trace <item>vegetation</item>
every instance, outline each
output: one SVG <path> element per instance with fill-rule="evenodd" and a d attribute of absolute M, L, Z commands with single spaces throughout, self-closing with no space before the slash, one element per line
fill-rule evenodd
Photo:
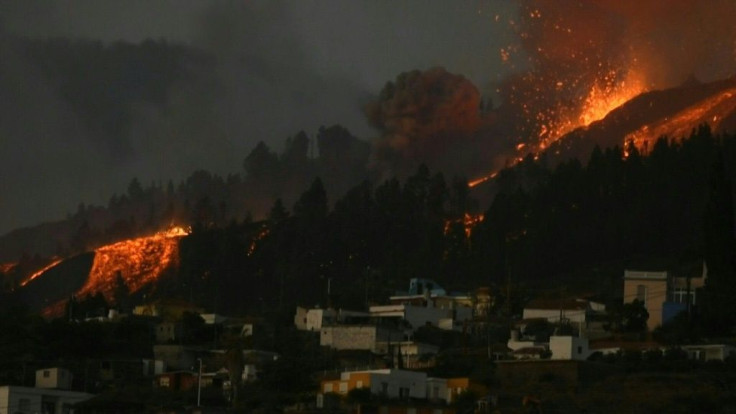
<path fill-rule="evenodd" d="M 524 298 L 535 293 L 524 286 L 542 287 L 566 283 L 575 288 L 599 291 L 614 303 L 624 268 L 666 269 L 677 275 L 705 258 L 710 264 L 707 290 L 711 295 L 731 292 L 736 275 L 724 241 L 733 235 L 732 189 L 727 178 L 736 175 L 736 136 L 715 137 L 703 126 L 682 142 L 660 139 L 648 154 L 640 154 L 632 147 L 625 158 L 621 149 L 594 150 L 586 166 L 574 159 L 553 167 L 529 158 L 515 168 L 502 171 L 497 181 L 496 195 L 483 220 L 467 235 L 460 219 L 466 213 L 474 214 L 463 179 L 450 180 L 423 167 L 402 183 L 394 179 L 375 185 L 364 182 L 352 188 L 330 208 L 322 180 L 316 178 L 289 212 L 278 199 L 265 222 L 246 221 L 225 226 L 194 226 L 192 235 L 182 241 L 182 263 L 179 277 L 186 283 L 196 284 L 202 303 L 238 304 L 240 311 L 290 310 L 295 304 L 330 304 L 355 308 L 402 289 L 410 277 L 431 277 L 440 283 L 460 290 L 483 286 L 505 286 L 511 280 L 513 307 L 522 306 Z M 712 319 L 709 331 L 727 334 L 734 321 L 715 320 L 733 302 L 712 300 L 715 309 L 702 308 L 703 317 Z M 636 330 L 644 316 L 626 307 L 624 329 Z M 242 300 L 227 295 L 234 291 Z"/>

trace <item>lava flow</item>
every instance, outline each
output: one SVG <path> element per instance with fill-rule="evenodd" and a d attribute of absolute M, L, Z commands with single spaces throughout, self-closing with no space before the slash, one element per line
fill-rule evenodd
<path fill-rule="evenodd" d="M 120 274 L 130 293 L 134 293 L 143 287 L 159 279 L 166 269 L 178 263 L 178 243 L 180 238 L 189 233 L 179 226 L 166 231 L 159 232 L 151 236 L 127 240 L 101 247 L 96 250 L 92 268 L 87 281 L 76 294 L 81 297 L 100 293 L 109 301 L 114 301 L 114 292 L 117 286 L 117 275 Z"/>
<path fill-rule="evenodd" d="M 633 132 L 625 135 L 624 143 L 632 142 L 641 151 L 651 148 L 654 142 L 663 135 L 675 138 L 687 137 L 695 126 L 708 123 L 713 130 L 718 130 L 724 115 L 736 112 L 736 88 L 730 88 L 704 99 L 669 117 L 650 125 L 645 125 Z"/>
<path fill-rule="evenodd" d="M 24 286 L 41 275 L 47 271 L 51 269 L 63 261 L 63 259 L 54 259 L 51 263 L 45 266 L 27 277 L 22 281 L 21 280 L 20 286 Z"/>
<path fill-rule="evenodd" d="M 462 224 L 464 229 L 465 235 L 468 239 L 471 236 L 473 228 L 477 225 L 482 222 L 484 218 L 484 214 L 473 214 L 465 213 L 463 217 L 458 219 L 452 220 L 446 220 L 444 228 L 443 234 L 448 235 L 450 231 L 453 224 Z"/>

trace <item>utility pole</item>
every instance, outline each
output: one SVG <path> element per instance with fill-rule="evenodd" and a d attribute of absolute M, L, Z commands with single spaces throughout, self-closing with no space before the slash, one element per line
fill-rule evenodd
<path fill-rule="evenodd" d="M 197 400 L 197 407 L 200 407 L 201 397 L 201 386 L 202 366 L 202 360 L 201 358 L 197 358 L 198 364 L 199 365 L 198 370 L 198 379 Z"/>

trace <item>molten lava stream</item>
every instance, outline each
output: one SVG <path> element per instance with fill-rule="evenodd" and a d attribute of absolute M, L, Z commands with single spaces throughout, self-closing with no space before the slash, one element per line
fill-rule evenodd
<path fill-rule="evenodd" d="M 117 280 L 117 274 L 120 273 L 130 293 L 134 293 L 143 287 L 158 280 L 167 268 L 178 263 L 178 243 L 180 238 L 187 234 L 182 228 L 175 228 L 165 232 L 160 232 L 151 236 L 122 241 L 111 245 L 104 246 L 96 250 L 91 272 L 86 283 L 76 294 L 81 297 L 98 293 L 102 293 L 108 301 L 113 301 Z"/>

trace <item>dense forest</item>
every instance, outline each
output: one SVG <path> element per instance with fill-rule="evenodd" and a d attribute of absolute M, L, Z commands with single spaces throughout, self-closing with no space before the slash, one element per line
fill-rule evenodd
<path fill-rule="evenodd" d="M 734 272 L 733 178 L 736 159 L 736 135 L 715 136 L 703 125 L 685 140 L 660 139 L 648 154 L 639 153 L 635 147 L 595 149 L 586 164 L 574 159 L 552 166 L 530 157 L 515 167 L 502 171 L 494 184 L 495 196 L 482 221 L 468 229 L 462 218 L 478 211 L 464 178 L 447 178 L 424 167 L 402 182 L 394 178 L 374 185 L 366 181 L 350 189 L 332 205 L 328 200 L 322 180 L 317 178 L 290 209 L 277 199 L 265 221 L 242 220 L 221 224 L 195 215 L 191 234 L 181 242 L 181 265 L 176 286 L 186 292 L 196 291 L 202 304 L 240 312 L 282 308 L 290 313 L 294 304 L 329 304 L 356 308 L 404 288 L 410 277 L 430 277 L 452 290 L 470 290 L 479 286 L 494 286 L 502 297 L 507 284 L 513 285 L 511 301 L 520 303 L 535 290 L 564 285 L 614 300 L 621 284 L 620 279 L 625 268 L 664 270 L 683 275 L 707 260 L 709 272 L 708 289 L 719 312 L 728 306 Z"/>
<path fill-rule="evenodd" d="M 594 149 L 587 160 L 549 161 L 546 156 L 532 157 L 501 171 L 491 184 L 471 190 L 464 177 L 448 177 L 423 165 L 405 179 L 371 180 L 366 169 L 354 167 L 368 163 L 369 147 L 340 126 L 319 129 L 316 139 L 319 155 L 315 156 L 312 142 L 303 131 L 287 139 L 284 151 L 278 155 L 261 141 L 243 161 L 244 173 L 222 177 L 200 170 L 178 185 L 154 183 L 146 187 L 133 178 L 126 194 L 112 196 L 107 206 L 80 206 L 76 213 L 57 225 L 64 228 L 66 243 L 49 236 L 46 246 L 53 242 L 53 254 L 68 257 L 120 239 L 142 235 L 174 224 L 191 226 L 193 232 L 180 243 L 180 265 L 158 289 L 158 294 L 190 298 L 219 311 L 250 312 L 278 309 L 290 312 L 295 304 L 362 307 L 405 287 L 410 277 L 428 277 L 453 290 L 469 291 L 479 286 L 491 286 L 515 307 L 539 291 L 560 285 L 615 301 L 620 288 L 624 268 L 663 269 L 681 275 L 707 260 L 711 284 L 728 286 L 734 275 L 734 218 L 732 181 L 736 178 L 736 135 L 715 136 L 705 124 L 680 141 L 663 137 L 644 154 L 632 146 Z M 12 272 L 22 272 L 43 258 L 24 255 Z M 267 219 L 254 219 L 247 207 L 260 200 Z M 480 196 L 493 199 L 485 211 L 476 200 Z M 293 199 L 279 197 L 304 191 Z"/>

